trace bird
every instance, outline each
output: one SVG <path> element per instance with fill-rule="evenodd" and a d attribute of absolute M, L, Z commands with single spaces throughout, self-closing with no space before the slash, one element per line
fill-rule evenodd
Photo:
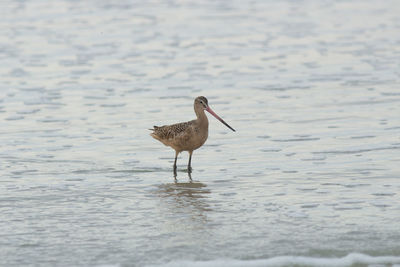
<path fill-rule="evenodd" d="M 212 110 L 208 104 L 207 98 L 203 96 L 198 96 L 194 101 L 194 110 L 197 118 L 191 121 L 161 126 L 153 126 L 153 128 L 148 130 L 154 131 L 150 135 L 157 140 L 175 150 L 175 158 L 173 168 L 173 170 L 176 176 L 177 164 L 176 166 L 178 154 L 184 151 L 188 151 L 189 155 L 188 167 L 187 169 L 188 173 L 192 172 L 191 162 L 193 151 L 201 147 L 206 141 L 208 137 L 208 129 L 209 123 L 205 111 L 210 113 L 222 123 L 234 132 L 236 131 L 230 126 Z"/>

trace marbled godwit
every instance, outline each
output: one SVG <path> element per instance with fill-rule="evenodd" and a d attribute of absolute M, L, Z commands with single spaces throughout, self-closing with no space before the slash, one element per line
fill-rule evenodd
<path fill-rule="evenodd" d="M 176 173 L 176 168 L 177 157 L 180 152 L 185 151 L 189 151 L 188 171 L 190 174 L 191 170 L 191 159 L 193 151 L 197 149 L 203 145 L 207 139 L 208 135 L 208 120 L 204 110 L 208 111 L 210 113 L 216 118 L 233 131 L 236 131 L 231 127 L 221 118 L 215 113 L 211 109 L 208 105 L 208 100 L 203 96 L 198 96 L 194 102 L 194 109 L 197 119 L 191 121 L 158 127 L 159 126 L 154 126 L 150 135 L 164 144 L 171 147 L 175 150 L 174 173 Z"/>

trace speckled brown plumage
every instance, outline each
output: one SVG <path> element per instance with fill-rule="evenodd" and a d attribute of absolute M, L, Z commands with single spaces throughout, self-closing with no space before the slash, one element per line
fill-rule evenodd
<path fill-rule="evenodd" d="M 154 126 L 153 133 L 151 133 L 151 136 L 156 139 L 163 143 L 164 145 L 169 146 L 176 150 L 178 153 L 184 151 L 192 151 L 198 148 L 203 145 L 206 140 L 208 136 L 208 122 L 206 128 L 199 129 L 200 127 L 196 120 L 192 120 L 192 121 L 180 123 L 158 127 L 159 126 Z"/>
<path fill-rule="evenodd" d="M 168 140 L 176 138 L 182 134 L 187 130 L 190 125 L 194 123 L 194 121 L 190 121 L 190 122 L 177 123 L 177 124 L 170 125 L 158 127 L 159 126 L 154 126 L 154 133 L 150 134 L 153 136 L 156 135 L 157 139 L 163 139 Z"/>

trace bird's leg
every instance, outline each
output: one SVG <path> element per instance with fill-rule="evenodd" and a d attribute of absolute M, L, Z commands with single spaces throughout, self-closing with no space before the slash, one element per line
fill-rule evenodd
<path fill-rule="evenodd" d="M 177 150 L 176 152 L 173 168 L 175 175 L 177 170 L 177 164 L 176 166 L 177 161 L 177 157 L 179 153 Z"/>
<path fill-rule="evenodd" d="M 191 173 L 192 171 L 191 164 L 191 160 L 193 151 L 189 151 L 189 155 L 188 168 L 188 173 Z"/>

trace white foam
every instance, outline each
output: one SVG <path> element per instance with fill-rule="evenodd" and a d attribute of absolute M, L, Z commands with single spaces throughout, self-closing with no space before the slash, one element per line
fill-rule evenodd
<path fill-rule="evenodd" d="M 351 253 L 344 257 L 340 258 L 319 258 L 300 256 L 279 256 L 266 259 L 250 260 L 221 259 L 209 261 L 173 261 L 166 264 L 158 265 L 154 265 L 152 266 L 175 267 L 183 267 L 187 266 L 200 267 L 212 267 L 216 266 L 221 267 L 252 267 L 285 266 L 294 266 L 292 265 L 305 266 L 330 267 L 344 267 L 351 266 L 355 264 L 371 265 L 382 264 L 386 265 L 389 264 L 393 266 L 399 266 L 400 262 L 400 256 L 373 256 L 357 253 Z"/>

